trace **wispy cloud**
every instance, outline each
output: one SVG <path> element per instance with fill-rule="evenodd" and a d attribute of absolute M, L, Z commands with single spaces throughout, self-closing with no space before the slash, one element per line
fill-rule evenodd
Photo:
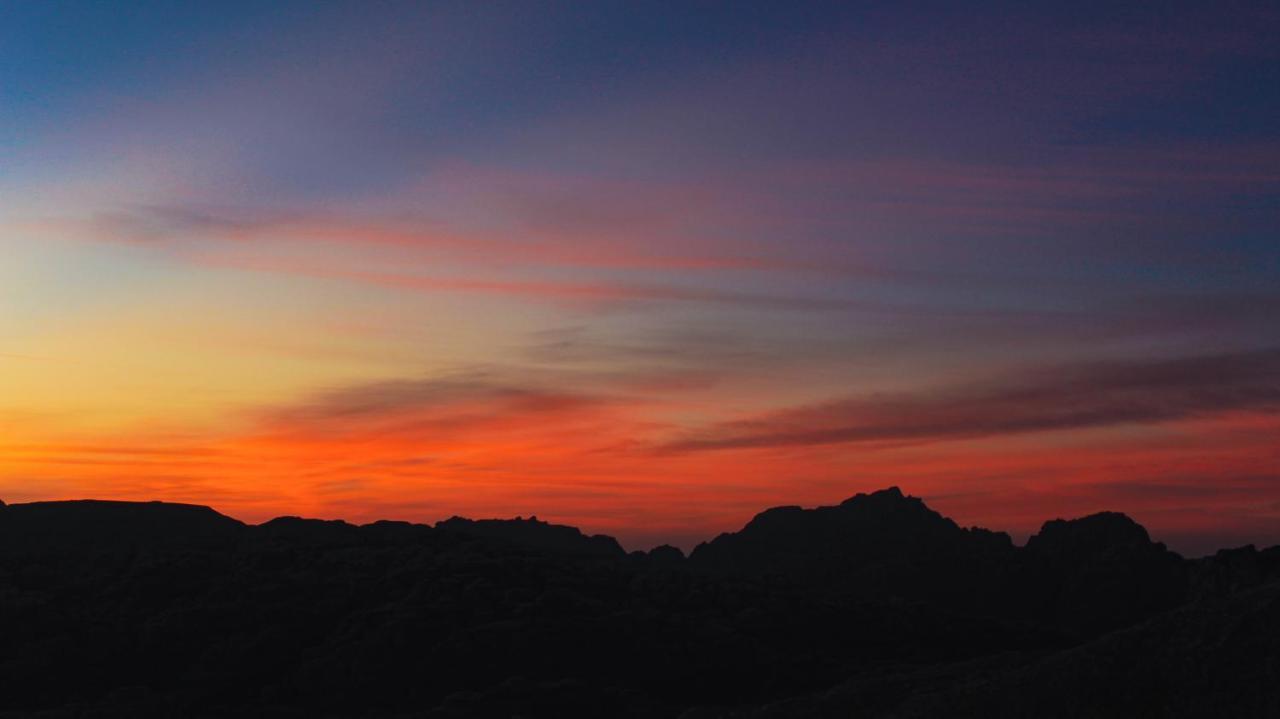
<path fill-rule="evenodd" d="M 678 452 L 751 448 L 792 447 L 849 443 L 914 443 L 1129 424 L 1159 423 L 1235 411 L 1280 411 L 1280 349 L 1255 352 L 1204 356 L 1180 359 L 1093 363 L 1011 376 L 1000 380 L 910 393 L 851 398 L 814 406 L 786 410 L 717 425 L 665 444 L 664 450 Z"/>
<path fill-rule="evenodd" d="M 610 403 L 610 399 L 602 395 L 521 381 L 475 370 L 443 378 L 399 379 L 353 385 L 328 390 L 298 403 L 267 411 L 263 416 L 269 429 L 327 434 L 331 431 L 369 432 L 374 426 L 386 431 L 403 422 L 411 423 L 415 432 L 430 424 L 437 428 L 433 442 L 438 442 L 441 436 L 476 431 L 487 422 L 519 418 L 554 417 L 602 407 Z"/>

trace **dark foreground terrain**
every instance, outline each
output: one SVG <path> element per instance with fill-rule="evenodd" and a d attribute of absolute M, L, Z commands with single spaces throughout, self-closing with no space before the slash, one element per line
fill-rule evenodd
<path fill-rule="evenodd" d="M 761 513 L 740 531 L 702 544 L 687 558 L 671 547 L 627 555 L 613 539 L 532 520 L 444 521 L 432 527 L 388 521 L 362 526 L 285 517 L 251 527 L 202 507 L 156 503 L 60 502 L 0 506 L 0 716 L 9 717 L 808 717 L 1280 717 L 1280 548 L 1227 550 L 1207 559 L 1187 560 L 1152 542 L 1143 528 L 1119 513 L 1049 522 L 1021 548 L 1005 534 L 960 527 L 894 488 L 819 509 L 777 508 Z"/>

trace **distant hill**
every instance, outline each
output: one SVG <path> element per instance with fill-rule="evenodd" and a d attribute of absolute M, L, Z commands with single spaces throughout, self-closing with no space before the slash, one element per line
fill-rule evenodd
<path fill-rule="evenodd" d="M 104 551 L 128 548 L 161 548 L 178 549 L 225 544 L 241 537 L 246 525 L 204 506 L 156 502 L 143 503 L 95 500 L 77 500 L 9 504 L 0 509 L 0 548 L 35 552 L 52 551 Z"/>
<path fill-rule="evenodd" d="M 445 520 L 433 526 L 387 521 L 364 525 L 287 516 L 252 526 L 193 505 L 86 501 L 0 505 L 0 717 L 311 717 L 647 717 L 1206 716 L 1277 716 L 1280 673 L 1280 549 L 1235 548 L 1192 561 L 1169 551 L 1129 518 L 1112 512 L 1048 522 L 1020 548 L 1004 533 L 962 527 L 893 487 L 814 509 L 783 507 L 763 511 L 741 529 L 700 544 L 687 558 L 673 546 L 626 554 L 614 539 L 535 519 Z"/>
<path fill-rule="evenodd" d="M 965 612 L 1024 621 L 1077 636 L 1120 626 L 1156 611 L 1178 605 L 1187 599 L 1189 564 L 1162 545 L 1152 542 L 1143 528 L 1122 514 L 1104 513 L 1069 521 L 1051 520 L 1022 547 L 1016 547 L 1007 534 L 976 528 L 962 528 L 895 487 L 869 494 L 860 494 L 834 506 L 809 509 L 782 507 L 761 512 L 738 533 L 727 533 L 697 547 L 689 557 L 690 566 L 714 573 L 782 577 L 838 597 L 925 602 Z"/>
<path fill-rule="evenodd" d="M 626 554 L 615 538 L 604 535 L 585 535 L 577 528 L 540 521 L 535 517 L 506 520 L 474 520 L 458 517 L 454 517 L 435 524 L 436 529 L 508 542 L 514 545 L 558 554 L 612 558 L 621 558 Z"/>
<path fill-rule="evenodd" d="M 905 496 L 896 487 L 868 494 L 860 494 L 837 505 L 807 510 L 795 506 L 771 508 L 757 515 L 740 532 L 723 534 L 711 541 L 698 545 L 689 558 L 694 565 L 716 571 L 772 573 L 837 584 L 849 579 L 849 572 L 862 572 L 887 563 L 943 563 L 967 556 L 996 556 L 1010 553 L 1014 547 L 1008 535 L 977 529 L 962 529 L 953 522 L 927 507 L 920 499 Z"/>

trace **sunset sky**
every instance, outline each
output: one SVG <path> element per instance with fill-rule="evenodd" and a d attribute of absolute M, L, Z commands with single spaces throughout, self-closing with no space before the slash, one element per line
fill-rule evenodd
<path fill-rule="evenodd" d="M 0 500 L 91 498 L 197 502 L 250 522 L 290 514 L 358 520 L 532 515 L 618 536 L 629 549 L 670 541 L 686 548 L 775 504 L 827 504 L 894 484 L 959 521 L 1026 535 L 1048 519 L 1110 509 L 1127 512 L 1175 549 L 1193 554 L 1229 544 L 1280 542 L 1280 12 L 1275 3 L 1064 4 L 1055 12 L 1038 3 L 380 2 L 17 2 L 0 3 Z"/>

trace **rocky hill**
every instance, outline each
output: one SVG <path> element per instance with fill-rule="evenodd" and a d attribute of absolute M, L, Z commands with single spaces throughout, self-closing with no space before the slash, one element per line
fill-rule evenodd
<path fill-rule="evenodd" d="M 535 520 L 446 520 L 433 526 L 388 521 L 362 525 L 287 517 L 249 526 L 202 507 L 158 503 L 64 502 L 0 505 L 0 717 L 325 717 L 628 717 L 1203 716 L 1210 707 L 1229 707 L 1229 716 L 1274 716 L 1280 683 L 1280 549 L 1236 548 L 1193 562 L 1168 551 L 1128 517 L 1112 513 L 1049 522 L 1022 547 L 1000 533 L 958 526 L 918 500 L 891 489 L 854 497 L 834 507 L 767 509 L 741 529 L 700 545 L 688 558 L 671 546 L 626 554 L 613 539 Z"/>

